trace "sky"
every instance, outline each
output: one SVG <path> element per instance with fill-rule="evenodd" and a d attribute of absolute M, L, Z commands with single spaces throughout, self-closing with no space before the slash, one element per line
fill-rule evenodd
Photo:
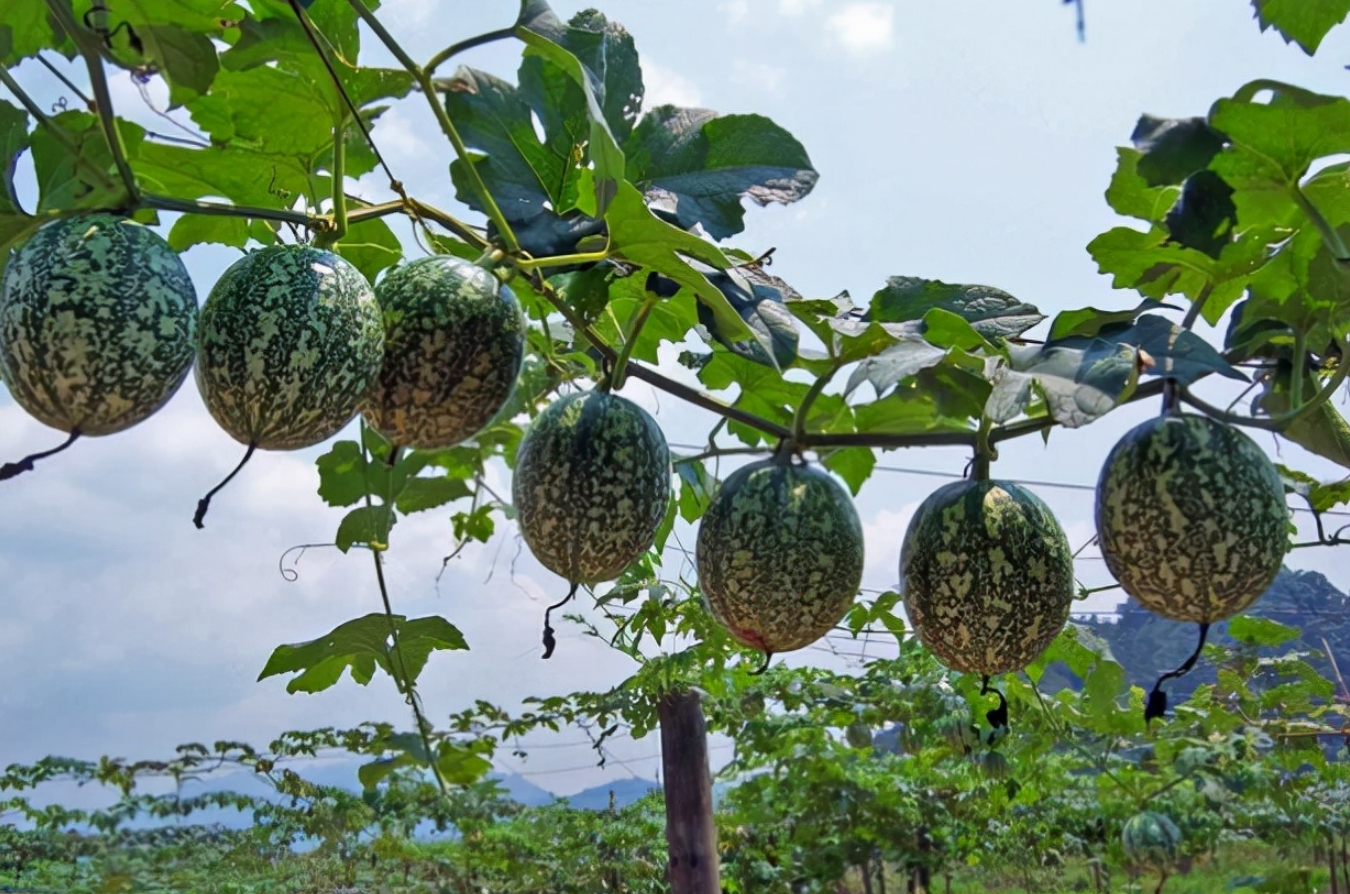
<path fill-rule="evenodd" d="M 648 107 L 663 103 L 768 115 L 805 145 L 821 178 L 811 195 L 793 206 L 751 207 L 738 245 L 756 254 L 775 247 L 773 272 L 811 298 L 847 291 L 861 305 L 894 274 L 998 286 L 1050 315 L 1069 307 L 1133 307 L 1138 296 L 1113 290 L 1083 246 L 1120 222 L 1102 199 L 1116 155 L 1142 112 L 1170 118 L 1204 114 L 1211 102 L 1256 77 L 1279 78 L 1329 93 L 1345 90 L 1348 37 L 1333 31 L 1317 60 L 1259 30 L 1243 0 L 1086 0 L 1087 42 L 1076 39 L 1073 8 L 1052 0 L 845 0 L 697 0 L 677 4 L 614 0 L 601 8 L 633 33 L 642 59 Z M 284 580 L 278 562 L 291 546 L 331 540 L 342 512 L 319 501 L 313 459 L 325 449 L 260 454 L 214 502 L 204 531 L 190 524 L 197 499 L 236 464 L 241 448 L 211 422 L 190 379 L 169 406 L 144 424 L 113 437 L 86 439 L 0 489 L 0 766 L 46 755 L 160 757 L 182 742 L 238 739 L 263 744 L 282 730 L 351 725 L 374 718 L 407 725 L 406 709 L 387 677 L 363 687 L 346 680 L 320 695 L 287 695 L 284 677 L 254 682 L 274 646 L 315 638 L 345 620 L 379 609 L 369 556 L 319 548 L 288 557 L 299 578 Z M 632 662 L 566 624 L 550 662 L 539 660 L 542 610 L 566 585 L 531 559 L 508 523 L 489 544 L 469 547 L 437 578 L 452 541 L 446 513 L 432 512 L 399 523 L 387 559 L 395 609 L 407 615 L 443 614 L 464 631 L 471 650 L 434 655 L 419 684 L 433 720 L 484 698 L 512 708 L 523 698 L 613 687 L 635 669 Z M 1092 484 L 1110 444 L 1156 409 L 1129 406 L 1086 428 L 1004 444 L 994 475 L 1076 487 L 1033 486 L 1058 515 L 1075 548 L 1092 537 Z M 887 452 L 856 501 L 868 540 L 864 588 L 894 586 L 900 541 L 915 506 L 943 480 L 913 470 L 958 475 L 968 459 L 961 449 Z M 608 769 L 598 770 L 583 731 L 528 737 L 523 761 L 504 748 L 498 765 L 562 794 L 631 774 L 655 778 L 659 739 L 616 740 Z M 373 134 L 397 176 L 430 203 L 470 215 L 454 202 L 446 167 L 453 156 L 416 95 L 383 116 Z M 446 44 L 511 23 L 516 3 L 387 0 L 380 17 L 414 57 L 425 59 Z M 631 380 L 623 392 L 654 412 L 675 445 L 693 445 L 715 420 Z M 28 418 L 0 388 L 0 462 L 56 445 L 61 435 Z M 236 251 L 197 247 L 184 257 L 202 298 Z M 458 61 L 511 78 L 519 61 L 519 46 L 503 43 L 473 50 Z M 161 126 L 127 73 L 117 72 L 112 85 L 119 114 Z M 1299 550 L 1289 564 L 1323 571 L 1339 589 L 1350 588 L 1344 560 L 1333 550 Z M 847 667 L 858 645 L 835 641 L 774 660 Z M 60 84 L 31 62 L 14 74 L 45 106 L 61 98 Z M 1327 479 L 1345 473 L 1283 444 L 1281 458 Z M 1110 582 L 1100 562 L 1085 558 L 1078 575 L 1089 586 Z M 374 174 L 353 187 L 375 201 L 388 193 Z M 1092 598 L 1084 609 L 1110 609 L 1119 592 Z M 713 742 L 713 763 L 730 756 L 729 742 Z M 873 639 L 867 654 L 892 654 L 895 646 Z M 367 35 L 368 62 L 389 62 Z M 31 203 L 31 167 L 24 165 L 20 184 Z M 587 4 L 554 2 L 563 18 Z M 147 95 L 162 108 L 163 90 L 151 82 Z M 508 488 L 507 472 L 497 469 L 494 490 Z"/>

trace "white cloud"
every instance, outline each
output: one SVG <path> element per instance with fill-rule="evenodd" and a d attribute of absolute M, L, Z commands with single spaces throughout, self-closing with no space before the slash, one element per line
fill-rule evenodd
<path fill-rule="evenodd" d="M 846 4 L 828 17 L 825 24 L 832 39 L 852 56 L 867 56 L 889 49 L 893 43 L 894 8 L 887 2 L 856 2 Z"/>
<path fill-rule="evenodd" d="M 821 0 L 779 0 L 778 5 L 778 10 L 782 15 L 791 16 L 799 16 L 804 14 L 808 11 L 821 5 Z"/>
<path fill-rule="evenodd" d="M 777 92 L 787 74 L 787 69 L 783 67 L 764 63 L 752 63 L 738 58 L 733 64 L 733 72 L 736 80 L 741 83 L 751 84 L 770 92 Z"/>
<path fill-rule="evenodd" d="M 729 0 L 729 2 L 724 3 L 719 7 L 725 17 L 728 24 L 738 24 L 748 18 L 750 14 L 750 5 L 748 0 Z"/>
<path fill-rule="evenodd" d="M 702 103 L 701 94 L 697 85 L 689 78 L 673 70 L 653 61 L 648 57 L 643 57 L 642 68 L 645 95 L 643 103 L 644 107 L 649 109 L 662 104 L 670 104 L 683 107 L 699 107 Z"/>

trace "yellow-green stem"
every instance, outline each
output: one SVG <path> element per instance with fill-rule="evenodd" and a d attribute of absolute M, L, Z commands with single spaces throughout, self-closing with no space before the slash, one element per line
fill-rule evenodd
<path fill-rule="evenodd" d="M 343 110 L 336 113 L 333 128 L 334 137 L 332 155 L 332 221 L 330 226 L 316 235 L 315 244 L 322 248 L 330 248 L 346 235 L 348 224 L 345 193 L 345 128 L 346 114 Z"/>
<path fill-rule="evenodd" d="M 641 306 L 634 312 L 627 334 L 615 360 L 609 378 L 609 385 L 612 390 L 618 390 L 622 388 L 626 374 L 628 363 L 638 337 L 650 314 L 661 299 L 649 294 Z"/>
<path fill-rule="evenodd" d="M 582 264 L 593 264 L 606 260 L 609 256 L 608 248 L 602 251 L 562 255 L 540 258 L 523 258 L 513 259 L 512 263 L 521 270 L 526 272 L 534 270 Z"/>
<path fill-rule="evenodd" d="M 971 474 L 972 479 L 976 481 L 985 481 L 989 480 L 991 461 L 997 457 L 997 451 L 991 441 L 992 423 L 988 416 L 982 416 L 976 435 L 976 441 Z"/>
<path fill-rule="evenodd" d="M 515 37 L 515 26 L 489 32 L 457 42 L 437 53 L 423 66 L 428 75 L 433 75 L 437 68 L 454 56 L 469 49 L 499 40 Z"/>
<path fill-rule="evenodd" d="M 805 439 L 807 435 L 807 424 L 810 411 L 814 403 L 837 372 L 840 367 L 836 365 L 817 378 L 812 384 L 804 396 L 793 417 L 792 438 L 793 442 L 799 446 Z"/>

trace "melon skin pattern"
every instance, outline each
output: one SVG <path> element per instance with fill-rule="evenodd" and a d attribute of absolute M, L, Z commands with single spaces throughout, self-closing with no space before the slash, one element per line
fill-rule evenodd
<path fill-rule="evenodd" d="M 1128 858 L 1134 863 L 1161 866 L 1168 865 L 1177 858 L 1182 836 L 1176 824 L 1166 815 L 1151 811 L 1146 811 L 1135 815 L 1126 821 L 1122 829 L 1122 846 Z"/>
<path fill-rule="evenodd" d="M 97 437 L 125 430 L 152 415 L 172 397 L 186 377 L 193 361 L 198 313 L 197 295 L 186 269 L 169 245 L 151 229 L 107 213 L 66 218 L 44 225 L 10 257 L 0 284 L 0 375 L 18 404 L 38 421 L 62 431 Z"/>
<path fill-rule="evenodd" d="M 651 548 L 671 496 L 669 447 L 659 426 L 645 410 L 623 397 L 598 391 L 567 394 L 552 403 L 536 417 L 520 443 L 513 478 L 513 499 L 521 532 L 533 555 L 547 568 L 572 583 L 590 585 L 618 577 L 633 561 Z"/>
<path fill-rule="evenodd" d="M 770 459 L 748 464 L 730 475 L 716 492 L 701 521 L 695 548 L 699 583 L 711 613 L 739 642 L 769 654 L 792 651 L 816 642 L 842 620 L 858 594 L 864 563 L 863 536 L 857 513 L 846 490 L 828 474 L 816 468 Z"/>
<path fill-rule="evenodd" d="M 965 480 L 941 487 L 927 498 L 916 511 L 901 546 L 900 587 L 907 615 L 921 640 L 948 668 L 991 676 L 1025 668 L 1045 650 L 1066 624 L 1075 592 L 1072 553 L 1063 530 L 1047 506 L 1035 494 L 1010 482 Z"/>
<path fill-rule="evenodd" d="M 1275 580 L 1288 549 L 1288 515 L 1281 480 L 1272 462 L 1252 439 L 1237 429 L 1203 416 L 1186 414 L 1157 417 L 1131 430 L 1115 445 L 1103 465 L 1096 491 L 1096 526 L 1104 562 L 1126 592 L 1150 610 L 1171 620 L 1210 623 L 1236 614 L 1255 602 Z"/>
<path fill-rule="evenodd" d="M 388 272 L 376 289 L 385 329 L 385 352 L 381 374 L 371 390 L 365 409 L 366 421 L 393 444 L 422 449 L 444 448 L 463 442 L 481 430 L 509 400 L 524 358 L 525 322 L 515 295 L 490 272 L 462 259 L 442 255 L 419 259 Z"/>
<path fill-rule="evenodd" d="M 356 414 L 360 402 L 379 372 L 383 353 L 383 330 L 378 306 L 369 284 L 353 265 L 332 252 L 304 245 L 272 246 L 248 254 L 225 271 L 204 303 L 199 329 L 196 380 L 206 406 L 219 425 L 239 442 L 273 450 L 293 450 L 319 443 L 340 431 Z"/>

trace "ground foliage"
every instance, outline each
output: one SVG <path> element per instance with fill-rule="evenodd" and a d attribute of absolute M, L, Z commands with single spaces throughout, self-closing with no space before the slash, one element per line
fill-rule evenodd
<path fill-rule="evenodd" d="M 736 738 L 723 841 L 728 890 L 821 890 L 846 872 L 890 863 L 918 876 L 1034 851 L 1119 864 L 1115 833 L 1133 809 L 1164 809 L 1182 826 L 1187 854 L 1244 835 L 1342 854 L 1344 775 L 1321 744 L 1342 734 L 1344 705 L 1304 653 L 1260 658 L 1246 648 L 1283 642 L 1292 632 L 1268 620 L 1233 621 L 1234 646 L 1212 655 L 1220 671 L 1158 728 L 1144 729 L 1141 697 L 1120 666 L 1066 632 L 1026 676 L 1004 680 L 1017 731 L 1003 739 L 987 723 L 977 680 L 942 674 L 904 633 L 894 592 L 858 604 L 846 622 L 851 632 L 890 631 L 902 656 L 851 675 L 773 668 L 762 678 L 660 557 L 677 518 L 695 523 L 709 503 L 719 452 L 782 447 L 818 458 L 858 492 L 884 448 L 964 444 L 988 461 L 1002 440 L 1088 424 L 1125 402 L 1158 396 L 1167 380 L 1193 410 L 1270 431 L 1350 468 L 1350 428 L 1329 399 L 1344 380 L 1350 305 L 1345 277 L 1350 100 L 1264 79 L 1240 86 L 1193 119 L 1141 117 L 1105 194 L 1125 222 L 1092 240 L 1087 250 L 1117 287 L 1137 293 L 1114 308 L 1061 311 L 1039 340 L 1029 334 L 1047 319 L 1034 305 L 990 285 L 941 283 L 898 271 L 865 302 L 802 295 L 769 272 L 765 255 L 727 242 L 745 231 L 745 206 L 802 201 L 818 178 L 805 147 L 766 117 L 663 106 L 647 110 L 635 38 L 595 10 L 562 23 L 541 0 L 524 0 L 514 23 L 415 63 L 363 0 L 139 0 L 122 3 L 16 0 L 0 29 L 0 147 L 7 161 L 0 198 L 0 251 L 20 244 L 47 220 L 100 209 L 163 223 L 176 250 L 204 242 L 247 248 L 311 239 L 342 254 L 370 278 L 425 249 L 480 260 L 511 282 L 530 319 L 529 354 L 513 400 L 475 439 L 447 450 L 399 451 L 368 429 L 318 459 L 321 500 L 349 510 L 334 537 L 339 549 L 367 551 L 378 567 L 404 514 L 447 511 L 458 543 L 486 541 L 511 510 L 484 482 L 489 463 L 513 461 L 524 423 L 563 385 L 638 378 L 722 417 L 704 455 L 677 457 L 678 487 L 655 547 L 575 620 L 636 659 L 638 671 L 611 691 L 537 701 L 516 712 L 483 703 L 444 724 L 429 721 L 415 684 L 436 651 L 470 647 L 450 618 L 399 616 L 390 601 L 308 642 L 279 646 L 260 674 L 307 693 L 386 673 L 416 714 L 411 733 L 378 726 L 281 740 L 264 755 L 237 744 L 188 749 L 163 765 L 62 762 L 10 768 L 0 785 L 21 792 L 53 776 L 97 779 L 123 793 L 119 808 L 98 814 L 9 802 L 36 829 L 9 849 L 60 847 L 65 829 L 91 825 L 111 836 L 139 811 L 167 817 L 230 804 L 227 796 L 157 799 L 138 793 L 133 780 L 149 772 L 178 780 L 215 760 L 235 763 L 272 781 L 286 806 L 250 803 L 254 827 L 217 838 L 222 858 L 273 861 L 302 839 L 329 842 L 338 861 L 398 859 L 418 820 L 461 828 L 453 873 L 483 840 L 486 865 L 535 866 L 502 842 L 517 825 L 481 808 L 482 836 L 468 833 L 466 807 L 497 743 L 535 729 L 576 723 L 643 736 L 656 727 L 655 700 L 674 687 L 705 691 L 710 728 Z M 389 201 L 348 195 L 349 178 L 380 170 L 380 115 L 398 102 L 429 104 L 454 156 L 446 174 L 473 221 L 423 202 L 389 171 Z M 117 115 L 106 82 L 112 67 L 166 81 L 172 109 L 201 139 L 169 139 Z M 1255 3 L 1258 20 L 1310 54 L 1350 8 L 1338 0 Z M 9 72 L 61 56 L 85 63 L 87 108 L 41 109 Z M 312 790 L 276 763 L 324 747 L 363 754 L 362 794 Z M 524 52 L 514 78 L 446 64 L 459 49 L 489 40 L 518 40 Z M 1350 486 L 1284 468 L 1291 496 L 1321 513 L 1350 499 Z M 1249 413 L 1212 407 L 1190 389 L 1212 375 L 1251 382 Z M 899 749 L 854 749 L 839 732 L 858 722 L 894 733 Z M 661 344 L 675 344 L 703 390 L 683 385 L 655 365 Z M 15 158 L 30 155 L 39 188 L 31 210 L 17 200 Z M 1055 660 L 1081 681 L 1081 688 L 1041 692 L 1034 684 Z M 361 39 L 383 42 L 399 67 L 362 65 Z M 1190 330 L 1197 319 L 1228 323 L 1222 344 L 1211 345 Z M 651 853 L 624 837 L 611 845 L 626 861 Z M 406 245 L 386 222 L 403 214 L 417 237 Z M 114 848 L 94 862 L 108 891 Z M 626 867 L 621 884 L 637 885 L 647 871 Z M 1278 679 L 1266 689 L 1252 683 L 1257 669 Z M 622 828 L 649 830 L 640 809 Z"/>

